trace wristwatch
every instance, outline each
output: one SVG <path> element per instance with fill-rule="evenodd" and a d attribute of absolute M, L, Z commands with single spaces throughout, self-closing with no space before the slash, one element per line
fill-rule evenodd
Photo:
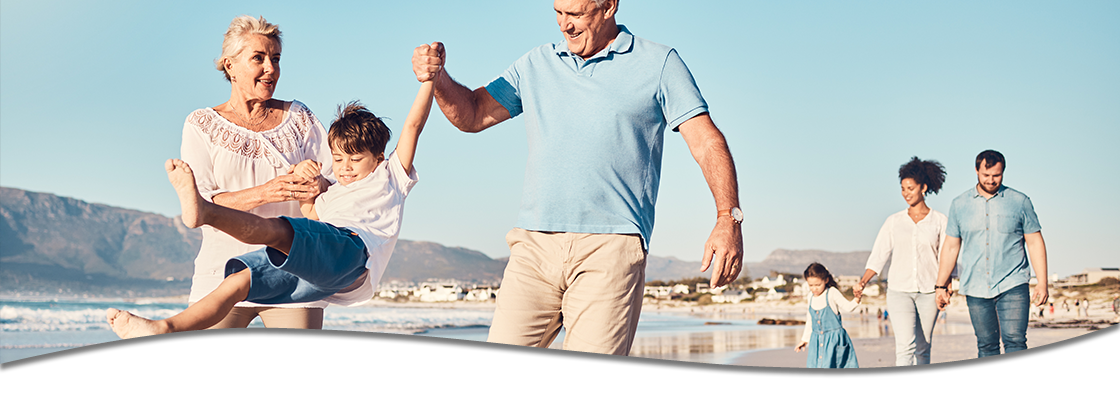
<path fill-rule="evenodd" d="M 719 217 L 727 216 L 731 217 L 733 221 L 737 224 L 741 224 L 743 218 L 743 214 L 739 207 L 733 207 L 726 210 L 720 210 L 717 215 L 717 219 Z"/>

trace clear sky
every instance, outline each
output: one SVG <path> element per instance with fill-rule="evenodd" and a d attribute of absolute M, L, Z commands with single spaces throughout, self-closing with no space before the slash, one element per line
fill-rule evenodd
<path fill-rule="evenodd" d="M 906 207 L 899 192 L 897 168 L 912 156 L 940 160 L 949 172 L 944 191 L 928 200 L 930 206 L 947 214 L 950 200 L 975 184 L 972 160 L 982 149 L 997 148 L 1009 159 L 1004 183 L 1031 196 L 1042 223 L 1052 273 L 1065 276 L 1089 267 L 1115 267 L 1119 220 L 1111 201 L 1118 197 L 1120 130 L 1120 1 L 987 1 L 897 2 L 703 1 L 623 0 L 617 19 L 638 36 L 675 47 L 690 68 L 732 150 L 739 175 L 747 262 L 760 261 L 774 249 L 869 250 L 885 217 Z M 221 104 L 229 98 L 229 85 L 213 66 L 228 22 L 238 14 L 263 15 L 284 30 L 282 72 L 275 98 L 303 101 L 328 125 L 338 104 L 358 98 L 398 130 L 418 87 L 409 64 L 412 49 L 425 42 L 444 41 L 448 53 L 447 70 L 470 88 L 484 85 L 534 46 L 561 40 L 550 1 L 267 1 L 118 2 L 0 1 L 0 185 L 175 216 L 179 205 L 162 169 L 164 159 L 178 157 L 183 119 L 194 109 Z M 475 136 L 459 133 L 435 107 L 415 158 L 421 180 L 409 200 L 401 237 L 475 249 L 495 258 L 509 255 L 503 237 L 516 221 L 525 162 L 524 121 L 519 117 Z M 651 254 L 696 261 L 716 218 L 713 198 L 679 134 L 667 133 L 663 172 Z"/>

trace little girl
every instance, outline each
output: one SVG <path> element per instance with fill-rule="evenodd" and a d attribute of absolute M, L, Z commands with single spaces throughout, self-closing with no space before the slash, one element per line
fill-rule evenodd
<path fill-rule="evenodd" d="M 839 290 L 836 282 L 826 268 L 818 263 L 813 263 L 804 271 L 804 276 L 812 293 L 806 318 L 807 324 L 800 344 L 794 349 L 798 352 L 808 347 L 807 368 L 858 368 L 855 350 L 849 335 L 842 326 L 839 311 L 852 312 L 859 306 L 859 297 L 854 301 L 848 301 Z"/>

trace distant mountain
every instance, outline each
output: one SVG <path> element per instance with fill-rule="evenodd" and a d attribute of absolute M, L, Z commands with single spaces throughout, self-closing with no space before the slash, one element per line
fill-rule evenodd
<path fill-rule="evenodd" d="M 756 263 L 748 263 L 749 274 L 753 277 L 760 277 L 768 275 L 771 271 L 801 275 L 810 263 L 817 262 L 825 266 L 834 275 L 863 275 L 866 263 L 871 251 L 860 251 L 840 253 L 817 250 L 797 250 L 777 249 L 770 253 L 763 261 Z"/>
<path fill-rule="evenodd" d="M 701 272 L 702 264 L 698 261 L 683 261 L 673 257 L 666 257 L 648 256 L 646 268 L 646 281 L 660 280 L 665 281 L 677 280 L 698 277 L 711 277 L 711 271 Z"/>
<path fill-rule="evenodd" d="M 6 267 L 13 264 L 55 266 L 89 275 L 142 279 L 182 279 L 190 277 L 193 261 L 201 243 L 201 231 L 187 229 L 178 220 L 155 214 L 90 203 L 70 198 L 9 188 L 0 188 L 0 262 Z"/>
<path fill-rule="evenodd" d="M 454 279 L 463 281 L 493 283 L 499 282 L 507 262 L 492 259 L 480 252 L 459 247 L 448 247 L 430 242 L 398 240 L 382 280 L 387 282 L 394 280 L 409 282 L 419 282 L 431 279 Z"/>
<path fill-rule="evenodd" d="M 184 228 L 179 218 L 91 203 L 55 195 L 0 187 L 0 294 L 23 292 L 117 295 L 186 294 L 193 271 L 193 260 L 201 244 L 201 230 Z M 500 282 L 507 258 L 492 259 L 478 251 L 428 242 L 399 240 L 382 281 L 418 282 L 433 279 L 446 279 L 493 284 Z M 771 271 L 801 273 L 810 262 L 818 261 L 839 275 L 861 274 L 869 252 L 835 253 L 811 250 L 776 250 L 760 263 L 749 263 L 745 273 L 757 278 L 766 275 Z M 711 275 L 700 271 L 700 262 L 650 256 L 647 261 L 646 280 L 670 280 Z"/>

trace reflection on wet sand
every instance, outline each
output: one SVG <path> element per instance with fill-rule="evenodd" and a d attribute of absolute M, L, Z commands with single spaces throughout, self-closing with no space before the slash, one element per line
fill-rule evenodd
<path fill-rule="evenodd" d="M 759 315 L 748 313 L 714 313 L 704 314 L 690 313 L 692 317 L 710 320 L 714 324 L 721 324 L 725 321 L 736 321 L 735 325 L 720 330 L 681 332 L 639 332 L 631 350 L 630 356 L 656 359 L 723 364 L 731 363 L 737 357 L 747 352 L 766 349 L 793 348 L 800 342 L 805 325 L 781 326 L 757 325 L 757 319 L 766 318 L 804 320 L 804 314 L 794 317 L 788 313 Z M 844 326 L 852 338 L 875 338 L 892 336 L 890 323 L 885 319 L 867 313 L 844 316 Z M 972 328 L 970 324 L 957 321 L 947 322 L 947 318 L 939 318 L 933 335 L 972 334 Z M 742 320 L 751 320 L 744 325 Z M 741 326 L 745 329 L 733 329 Z"/>

